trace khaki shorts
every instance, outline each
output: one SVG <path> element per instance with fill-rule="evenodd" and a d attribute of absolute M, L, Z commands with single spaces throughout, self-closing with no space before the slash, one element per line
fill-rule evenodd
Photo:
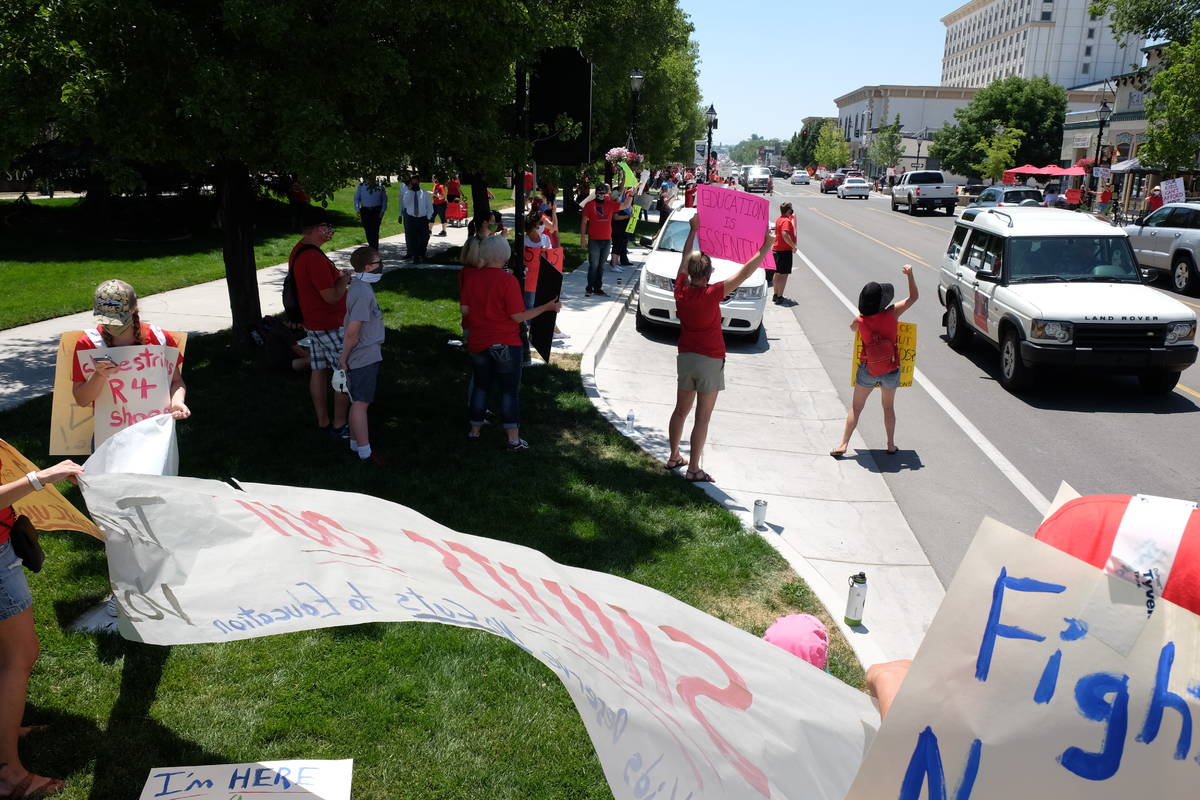
<path fill-rule="evenodd" d="M 725 389 L 724 376 L 725 359 L 719 359 L 689 352 L 677 354 L 678 391 L 716 392 Z"/>

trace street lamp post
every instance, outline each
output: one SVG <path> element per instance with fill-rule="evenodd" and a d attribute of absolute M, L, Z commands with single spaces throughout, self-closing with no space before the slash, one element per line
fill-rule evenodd
<path fill-rule="evenodd" d="M 630 83 L 633 102 L 633 109 L 631 126 L 627 146 L 636 151 L 636 143 L 639 103 L 640 95 L 645 79 L 643 74 L 636 68 L 630 73 Z"/>
<path fill-rule="evenodd" d="M 1096 154 L 1093 165 L 1093 172 L 1091 184 L 1092 188 L 1092 200 L 1094 200 L 1098 186 L 1099 177 L 1095 169 L 1100 165 L 1101 150 L 1104 128 L 1106 123 L 1110 117 L 1112 112 L 1106 101 L 1103 101 L 1096 113 L 1099 125 L 1097 140 Z"/>
<path fill-rule="evenodd" d="M 718 127 L 718 122 L 717 113 L 714 106 L 710 104 L 709 108 L 705 113 L 707 124 L 707 145 L 705 165 L 705 170 L 706 176 L 708 171 L 712 156 L 712 131 Z"/>

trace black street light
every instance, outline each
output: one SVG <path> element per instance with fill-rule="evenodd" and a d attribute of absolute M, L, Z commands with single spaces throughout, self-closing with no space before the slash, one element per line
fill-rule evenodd
<path fill-rule="evenodd" d="M 633 107 L 632 122 L 629 137 L 628 148 L 636 151 L 636 142 L 640 94 L 642 90 L 645 78 L 643 74 L 636 67 L 630 75 L 630 83 L 633 102 Z"/>
<path fill-rule="evenodd" d="M 1094 199 L 1098 186 L 1099 177 L 1096 170 L 1100 165 L 1101 150 L 1104 128 L 1112 113 L 1112 109 L 1108 105 L 1106 101 L 1103 101 L 1100 108 L 1096 111 L 1096 115 L 1099 122 L 1099 128 L 1097 138 L 1096 154 L 1093 165 L 1093 172 L 1091 184 L 1092 190 L 1092 198 Z"/>
<path fill-rule="evenodd" d="M 705 168 L 706 175 L 709 170 L 712 157 L 712 131 L 718 127 L 718 122 L 717 113 L 714 106 L 710 104 L 709 108 L 705 113 L 707 124 L 707 146 Z"/>

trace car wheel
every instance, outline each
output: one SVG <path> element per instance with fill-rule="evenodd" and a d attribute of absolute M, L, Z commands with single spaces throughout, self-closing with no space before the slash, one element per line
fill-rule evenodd
<path fill-rule="evenodd" d="M 1138 378 L 1142 391 L 1148 394 L 1164 394 L 1169 393 L 1175 388 L 1180 377 L 1180 373 L 1164 370 L 1156 370 L 1139 374 Z"/>
<path fill-rule="evenodd" d="M 946 332 L 949 345 L 956 350 L 963 350 L 970 344 L 973 334 L 962 314 L 961 304 L 956 296 L 952 296 L 948 299 L 946 321 Z"/>
<path fill-rule="evenodd" d="M 1031 381 L 1031 370 L 1023 362 L 1020 352 L 1020 339 L 1018 334 L 1010 328 L 1005 332 L 1000 351 L 1001 366 L 1000 381 L 1004 388 L 1013 393 L 1019 393 L 1029 388 Z"/>
<path fill-rule="evenodd" d="M 1195 267 L 1187 255 L 1178 255 L 1172 264 L 1171 271 L 1172 286 L 1178 292 L 1185 294 L 1192 294 L 1196 285 L 1196 274 Z"/>
<path fill-rule="evenodd" d="M 650 329 L 651 323 L 643 315 L 639 296 L 639 299 L 636 307 L 635 322 L 635 329 L 637 332 L 644 333 Z"/>
<path fill-rule="evenodd" d="M 945 206 L 946 215 L 953 217 L 955 213 L 955 205 L 949 204 Z"/>
<path fill-rule="evenodd" d="M 894 212 L 898 210 L 898 206 L 895 199 L 893 197 L 890 202 L 891 210 L 892 211 Z"/>
<path fill-rule="evenodd" d="M 916 215 L 918 210 L 916 205 L 913 200 L 912 196 L 908 196 L 908 204 L 907 208 L 909 215 Z"/>

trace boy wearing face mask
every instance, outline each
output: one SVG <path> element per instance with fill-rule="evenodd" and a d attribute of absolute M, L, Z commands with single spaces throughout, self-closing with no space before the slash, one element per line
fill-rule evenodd
<path fill-rule="evenodd" d="M 361 247 L 352 252 L 351 259 L 354 275 L 347 294 L 344 327 L 344 342 L 339 361 L 339 369 L 346 371 L 351 405 L 349 413 L 350 445 L 361 461 L 382 465 L 381 459 L 373 453 L 369 440 L 368 423 L 368 409 L 374 399 L 382 357 L 381 348 L 385 333 L 381 310 L 376 300 L 372 286 L 382 277 L 380 254 L 375 248 Z"/>

